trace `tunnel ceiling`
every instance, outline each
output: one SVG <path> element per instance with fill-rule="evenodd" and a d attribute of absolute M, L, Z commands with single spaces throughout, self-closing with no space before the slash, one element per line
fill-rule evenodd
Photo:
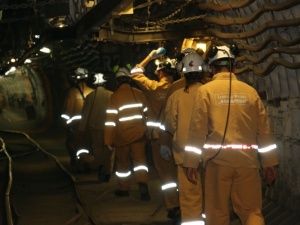
<path fill-rule="evenodd" d="M 235 42 L 241 50 L 241 55 L 236 59 L 240 65 L 237 74 L 244 74 L 253 73 L 259 76 L 266 76 L 279 67 L 289 70 L 300 69 L 299 53 L 300 31 L 299 27 L 300 21 L 300 8 L 298 0 L 275 0 L 265 1 L 243 0 L 239 1 L 219 0 L 196 1 L 168 0 L 127 0 L 119 1 L 101 0 L 72 0 L 34 1 L 28 0 L 16 1 L 0 0 L 0 55 L 2 66 L 9 57 L 15 57 L 20 60 L 16 64 L 21 64 L 27 58 L 33 56 L 42 45 L 50 42 L 59 48 L 63 54 L 69 53 L 75 57 L 69 57 L 64 61 L 68 67 L 75 61 L 74 59 L 83 48 L 92 47 L 91 41 L 107 41 L 137 43 L 156 41 L 181 40 L 185 38 L 197 38 L 201 40 L 209 40 L 214 43 L 221 44 Z M 34 34 L 40 34 L 40 39 L 35 40 Z M 62 28 L 58 27 L 62 25 L 68 25 Z M 66 52 L 61 48 L 69 49 Z"/>

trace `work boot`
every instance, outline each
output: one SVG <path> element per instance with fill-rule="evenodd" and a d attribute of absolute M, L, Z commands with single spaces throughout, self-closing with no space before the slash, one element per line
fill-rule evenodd
<path fill-rule="evenodd" d="M 172 219 L 176 218 L 178 215 L 181 215 L 180 207 L 176 207 L 168 211 L 167 218 Z"/>
<path fill-rule="evenodd" d="M 108 183 L 110 179 L 110 173 L 105 169 L 103 165 L 100 165 L 98 168 L 98 179 L 100 183 L 105 182 L 107 182 Z"/>
<path fill-rule="evenodd" d="M 70 157 L 70 166 L 72 167 L 76 167 L 76 157 Z"/>
<path fill-rule="evenodd" d="M 76 155 L 73 150 L 68 149 L 68 153 L 70 158 L 70 166 L 72 167 L 76 167 L 76 160 L 77 162 L 76 157 L 77 159 Z"/>
<path fill-rule="evenodd" d="M 173 221 L 172 225 L 180 225 L 181 223 L 181 212 L 180 207 L 176 207 L 171 210 L 169 210 L 167 216 L 168 218 L 173 220 Z"/>
<path fill-rule="evenodd" d="M 177 217 L 173 219 L 172 225 L 181 225 L 181 216 L 177 216 Z"/>
<path fill-rule="evenodd" d="M 144 201 L 150 201 L 151 198 L 149 194 L 147 184 L 140 182 L 139 184 L 138 182 L 140 192 L 141 200 Z"/>
<path fill-rule="evenodd" d="M 90 154 L 86 153 L 82 153 L 81 155 L 80 153 L 80 158 L 77 158 L 76 165 L 77 172 L 81 172 L 90 173 L 91 171 L 91 158 Z"/>
<path fill-rule="evenodd" d="M 128 191 L 116 190 L 115 192 L 115 196 L 120 197 L 128 197 L 129 196 L 129 192 Z"/>

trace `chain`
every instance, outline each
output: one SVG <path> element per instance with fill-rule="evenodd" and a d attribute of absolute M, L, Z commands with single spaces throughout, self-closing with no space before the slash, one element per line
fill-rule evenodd
<path fill-rule="evenodd" d="M 161 19 L 161 20 L 156 22 L 156 23 L 160 23 L 161 24 L 165 21 L 170 19 L 170 18 L 174 16 L 183 10 L 183 8 L 187 6 L 188 4 L 192 2 L 192 0 L 187 0 L 189 1 L 185 1 L 187 2 L 184 4 L 178 9 L 174 12 L 170 14 L 170 15 L 165 18 Z"/>
<path fill-rule="evenodd" d="M 14 4 L 8 5 L 4 4 L 0 5 L 0 10 L 17 9 L 33 8 L 38 7 L 36 6 L 43 7 L 48 5 L 52 5 L 66 3 L 70 2 L 67 0 L 50 0 L 48 1 L 40 2 L 38 3 L 34 2 L 28 3 Z"/>
<path fill-rule="evenodd" d="M 186 6 L 192 2 L 193 2 L 193 0 L 189 0 L 184 4 L 179 7 L 181 8 L 179 8 L 172 13 L 168 16 L 158 21 L 154 22 L 148 22 L 148 25 L 166 25 L 172 23 L 179 23 L 194 20 L 205 17 L 206 15 L 207 14 L 203 15 L 195 16 L 182 19 L 169 20 L 173 17 L 182 11 Z"/>
<path fill-rule="evenodd" d="M 151 25 L 166 25 L 172 23 L 178 23 L 190 21 L 199 19 L 203 18 L 208 14 L 202 14 L 204 15 L 195 16 L 181 19 L 171 20 L 166 21 L 150 22 L 147 24 Z"/>

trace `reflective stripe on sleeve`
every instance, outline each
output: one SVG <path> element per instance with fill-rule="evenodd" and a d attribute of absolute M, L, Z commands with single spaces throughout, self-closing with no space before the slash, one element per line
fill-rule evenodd
<path fill-rule="evenodd" d="M 202 153 L 201 149 L 191 146 L 186 146 L 185 149 L 185 151 L 193 152 L 200 155 L 201 153 L 202 155 Z"/>
<path fill-rule="evenodd" d="M 248 150 L 258 149 L 258 146 L 256 145 L 237 144 L 220 145 L 205 144 L 203 147 L 203 148 L 208 149 L 221 149 L 219 148 L 226 149 L 246 149 L 244 150 L 250 149 Z"/>
<path fill-rule="evenodd" d="M 83 117 L 81 115 L 77 115 L 75 116 L 74 116 L 68 120 L 67 119 L 67 124 L 69 124 L 73 121 L 75 120 L 79 120 Z"/>
<path fill-rule="evenodd" d="M 70 119 L 70 116 L 66 115 L 67 114 L 63 114 L 62 113 L 61 118 L 67 119 L 66 120 Z"/>
<path fill-rule="evenodd" d="M 152 127 L 160 127 L 161 123 L 157 122 L 149 121 L 147 122 L 147 126 Z"/>
<path fill-rule="evenodd" d="M 107 109 L 106 112 L 108 114 L 118 114 L 118 111 L 114 109 Z"/>
<path fill-rule="evenodd" d="M 163 190 L 166 190 L 172 188 L 176 188 L 177 186 L 178 185 L 174 182 L 166 184 L 165 184 L 161 186 L 162 191 Z"/>
<path fill-rule="evenodd" d="M 277 145 L 276 144 L 272 144 L 272 145 L 262 148 L 260 148 L 259 147 L 258 152 L 263 153 L 271 151 L 277 148 Z"/>
<path fill-rule="evenodd" d="M 105 122 L 105 126 L 114 126 L 115 128 L 116 124 L 115 122 L 114 122 Z"/>
<path fill-rule="evenodd" d="M 143 73 L 144 72 L 142 68 L 136 67 L 134 68 L 130 71 L 131 74 L 136 73 Z"/>

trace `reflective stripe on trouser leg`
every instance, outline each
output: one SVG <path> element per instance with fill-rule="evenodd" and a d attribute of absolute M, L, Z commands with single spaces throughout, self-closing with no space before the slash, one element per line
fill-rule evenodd
<path fill-rule="evenodd" d="M 130 147 L 129 145 L 125 145 L 125 146 L 115 148 L 116 164 L 116 173 L 125 174 L 126 174 L 131 171 L 130 151 Z M 130 186 L 130 176 L 122 176 L 124 177 L 117 176 L 118 185 L 118 189 L 124 191 L 129 190 Z"/>
<path fill-rule="evenodd" d="M 161 157 L 159 143 L 158 145 L 157 141 L 153 141 L 151 142 L 153 161 L 161 182 L 161 187 L 165 184 L 172 183 L 175 181 L 177 184 L 177 169 L 173 158 L 172 157 L 170 161 L 166 161 Z M 176 207 L 179 207 L 179 195 L 177 189 L 178 188 L 171 188 L 164 191 L 163 191 L 165 203 L 167 209 L 170 210 Z"/>
<path fill-rule="evenodd" d="M 196 184 L 191 183 L 187 178 L 186 174 L 186 170 L 181 166 L 183 165 L 178 165 L 178 182 L 180 202 L 181 214 L 181 219 L 182 223 L 192 224 L 193 221 L 197 224 L 201 224 L 201 221 L 203 221 L 202 216 L 203 208 L 202 206 L 203 200 L 202 183 L 200 173 L 199 174 L 198 179 Z"/>
<path fill-rule="evenodd" d="M 134 168 L 135 181 L 137 182 L 148 183 L 148 168 L 146 156 L 145 147 L 145 140 L 143 139 L 141 139 L 137 141 L 130 144 L 131 152 L 131 156 Z"/>
<path fill-rule="evenodd" d="M 132 170 L 131 165 L 131 160 L 132 160 L 134 168 L 143 168 L 136 171 L 134 171 L 135 180 L 136 182 L 140 182 L 147 183 L 148 181 L 148 173 L 146 169 L 147 165 L 146 162 L 145 147 L 145 143 L 144 139 L 139 139 L 139 140 L 130 144 L 124 146 L 118 147 L 115 148 L 116 162 L 116 168 L 117 172 L 120 172 L 126 174 L 127 172 Z M 118 177 L 119 190 L 129 190 L 130 186 L 130 176 L 126 176 L 122 177 Z"/>

